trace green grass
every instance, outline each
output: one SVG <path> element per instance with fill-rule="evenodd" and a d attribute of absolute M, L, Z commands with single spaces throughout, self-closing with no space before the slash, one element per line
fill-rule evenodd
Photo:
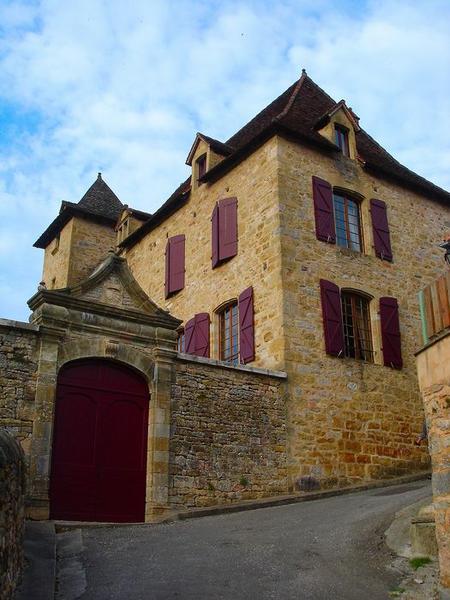
<path fill-rule="evenodd" d="M 247 478 L 243 475 L 242 475 L 239 482 L 241 486 L 246 487 L 248 486 L 249 482 Z"/>
<path fill-rule="evenodd" d="M 432 560 L 428 557 L 413 557 L 415 558 L 411 558 L 409 562 L 411 567 L 415 570 L 419 569 L 421 567 L 432 562 Z"/>
<path fill-rule="evenodd" d="M 406 591 L 405 588 L 400 587 L 396 587 L 389 592 L 389 594 L 392 598 L 396 598 L 399 597 Z"/>

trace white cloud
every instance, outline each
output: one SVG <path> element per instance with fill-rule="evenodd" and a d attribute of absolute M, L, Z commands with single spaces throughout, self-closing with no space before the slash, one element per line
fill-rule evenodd
<path fill-rule="evenodd" d="M 33 293 L 40 276 L 42 253 L 29 247 L 57 213 L 61 199 L 77 201 L 101 170 L 112 188 L 124 202 L 144 210 L 154 211 L 188 174 L 184 161 L 197 129 L 224 141 L 297 78 L 302 67 L 337 100 L 343 96 L 360 116 L 362 126 L 409 167 L 445 187 L 450 187 L 448 97 L 450 90 L 450 43 L 447 33 L 450 11 L 447 0 L 416 3 L 395 0 L 360 3 L 318 0 L 254 1 L 136 1 L 131 5 L 120 0 L 81 0 L 70 3 L 48 0 L 30 4 L 13 0 L 1 7 L 0 76 L 0 119 L 2 101 L 12 113 L 19 113 L 14 134 L 0 143 L 0 235 L 9 235 L 0 244 L 0 284 L 10 291 L 0 294 L 0 316 L 25 318 L 25 300 Z M 8 252 L 12 232 L 15 248 Z"/>

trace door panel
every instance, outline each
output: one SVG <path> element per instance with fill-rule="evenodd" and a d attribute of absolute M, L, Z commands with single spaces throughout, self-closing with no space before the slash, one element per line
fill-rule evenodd
<path fill-rule="evenodd" d="M 129 368 L 111 362 L 91 359 L 70 363 L 61 369 L 58 381 L 55 414 L 50 495 L 51 518 L 71 520 L 130 522 L 143 521 L 145 512 L 146 462 L 149 395 L 146 381 Z"/>

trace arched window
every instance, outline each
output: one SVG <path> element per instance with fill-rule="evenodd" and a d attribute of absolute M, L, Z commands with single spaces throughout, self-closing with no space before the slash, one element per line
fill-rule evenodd
<path fill-rule="evenodd" d="M 219 359 L 230 363 L 236 366 L 239 362 L 239 324 L 238 303 L 235 301 L 228 304 L 218 311 L 219 329 Z"/>
<path fill-rule="evenodd" d="M 340 192 L 333 192 L 333 202 L 336 231 L 336 242 L 339 246 L 351 249 L 359 252 L 363 252 L 363 245 L 359 202 L 352 198 Z"/>
<path fill-rule="evenodd" d="M 366 361 L 373 362 L 373 351 L 371 329 L 370 324 L 369 299 L 366 297 L 353 292 L 342 291 L 341 295 L 344 337 L 345 356 Z"/>

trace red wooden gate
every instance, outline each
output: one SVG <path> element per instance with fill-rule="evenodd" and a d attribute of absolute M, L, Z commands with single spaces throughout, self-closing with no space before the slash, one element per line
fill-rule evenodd
<path fill-rule="evenodd" d="M 144 379 L 126 366 L 100 359 L 89 359 L 71 362 L 61 368 L 58 378 L 55 412 L 50 490 L 50 518 L 70 520 L 114 522 L 144 522 L 145 508 L 147 431 L 149 394 L 147 385 Z"/>

